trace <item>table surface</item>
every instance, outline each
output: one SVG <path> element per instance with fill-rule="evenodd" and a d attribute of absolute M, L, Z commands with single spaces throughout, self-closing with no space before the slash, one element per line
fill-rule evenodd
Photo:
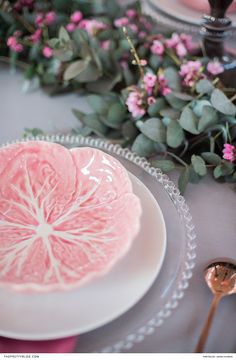
<path fill-rule="evenodd" d="M 195 346 L 209 307 L 212 296 L 203 279 L 202 272 L 206 264 L 213 259 L 221 257 L 228 257 L 236 259 L 236 243 L 235 236 L 236 232 L 235 209 L 235 203 L 236 195 L 231 185 L 215 183 L 208 175 L 199 185 L 189 185 L 185 195 L 191 211 L 196 226 L 198 247 L 197 252 L 197 262 L 192 279 L 184 297 L 181 301 L 178 308 L 174 313 L 154 334 L 150 335 L 142 342 L 134 346 L 130 351 L 139 353 L 144 352 L 177 353 L 192 352 Z M 73 128 L 77 127 L 78 123 L 71 111 L 72 108 L 78 108 L 87 112 L 89 108 L 84 99 L 75 94 L 65 95 L 51 98 L 40 90 L 29 94 L 22 93 L 22 86 L 23 80 L 20 73 L 11 74 L 6 66 L 0 66 L 0 122 L 1 126 L 0 137 L 0 143 L 4 143 L 21 137 L 25 127 L 38 127 L 48 133 L 66 133 Z M 212 352 L 236 353 L 236 295 L 223 299 L 219 306 L 205 351 Z M 82 353 L 86 349 L 93 352 L 99 342 L 100 332 L 95 331 L 79 337 L 77 351 Z M 176 175 L 171 179 L 176 181 Z"/>

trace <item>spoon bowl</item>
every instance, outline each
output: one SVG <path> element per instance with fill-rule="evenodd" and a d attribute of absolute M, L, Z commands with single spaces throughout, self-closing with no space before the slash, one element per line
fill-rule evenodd
<path fill-rule="evenodd" d="M 229 295 L 236 294 L 236 264 L 234 260 L 228 259 L 219 259 L 211 263 L 205 268 L 204 273 L 205 280 L 208 286 L 214 295 L 209 312 L 201 333 L 195 352 L 199 353 L 203 351 L 208 335 L 217 306 L 222 297 Z"/>
<path fill-rule="evenodd" d="M 236 293 L 236 266 L 233 262 L 220 261 L 216 261 L 207 266 L 204 272 L 205 279 L 208 286 L 211 290 L 213 294 L 221 294 L 221 296 L 230 295 Z"/>

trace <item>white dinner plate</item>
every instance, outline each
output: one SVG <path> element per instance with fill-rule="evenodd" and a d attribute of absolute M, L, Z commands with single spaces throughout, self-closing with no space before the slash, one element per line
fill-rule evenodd
<path fill-rule="evenodd" d="M 0 335 L 16 339 L 31 340 L 43 340 L 60 338 L 84 333 L 95 329 L 110 322 L 120 316 L 136 304 L 147 292 L 154 282 L 161 268 L 164 259 L 166 247 L 166 229 L 162 212 L 156 200 L 146 186 L 138 179 L 134 175 L 130 174 L 133 185 L 134 193 L 140 198 L 143 211 L 141 219 L 141 229 L 127 255 L 106 275 L 96 279 L 76 290 L 68 292 L 58 292 L 42 294 L 29 294 L 12 292 L 5 289 L 0 289 L 0 306 L 1 312 Z"/>
<path fill-rule="evenodd" d="M 179 20 L 190 24 L 199 25 L 201 24 L 203 14 L 200 12 L 196 10 L 190 8 L 183 3 L 179 0 L 148 0 L 148 3 L 151 4 L 158 10 L 158 9 L 165 14 Z M 230 14 L 226 14 L 231 18 L 232 22 L 232 24 L 235 28 L 236 24 L 236 13 L 228 13 Z M 153 17 L 155 17 L 154 13 L 153 12 Z M 144 0 L 145 3 L 146 0 Z"/>

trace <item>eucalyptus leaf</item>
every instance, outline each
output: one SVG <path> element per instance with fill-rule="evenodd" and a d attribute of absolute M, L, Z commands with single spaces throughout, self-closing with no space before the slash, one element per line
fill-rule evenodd
<path fill-rule="evenodd" d="M 204 106 L 203 108 L 202 115 L 199 121 L 198 126 L 198 131 L 201 132 L 208 128 L 208 127 L 218 123 L 218 114 L 216 110 L 213 107 L 209 106 Z"/>
<path fill-rule="evenodd" d="M 198 125 L 198 120 L 196 116 L 192 110 L 188 107 L 186 107 L 181 114 L 179 121 L 180 124 L 182 128 L 192 134 L 199 134 Z"/>
<path fill-rule="evenodd" d="M 232 115 L 232 116 L 236 115 L 236 107 L 227 97 L 221 90 L 217 89 L 215 89 L 211 95 L 211 102 L 213 107 L 217 110 L 226 115 Z"/>
<path fill-rule="evenodd" d="M 133 122 L 129 120 L 124 123 L 123 122 L 122 129 L 122 133 L 125 139 L 127 140 L 131 140 L 135 139 L 138 134 L 138 131 L 136 127 Z"/>
<path fill-rule="evenodd" d="M 177 110 L 182 110 L 184 106 L 185 106 L 187 102 L 175 96 L 173 92 L 169 93 L 169 94 L 165 96 L 166 101 L 171 105 L 171 107 Z"/>
<path fill-rule="evenodd" d="M 211 94 L 214 89 L 213 83 L 206 79 L 202 79 L 198 81 L 196 85 L 196 89 L 197 93 L 202 94 Z"/>
<path fill-rule="evenodd" d="M 216 166 L 216 167 L 213 172 L 215 178 L 217 179 L 221 177 L 222 176 L 227 176 L 233 173 L 234 171 L 234 165 L 232 163 L 225 161 L 223 161 L 220 165 Z"/>
<path fill-rule="evenodd" d="M 197 117 L 201 117 L 203 112 L 203 108 L 206 106 L 212 106 L 210 102 L 211 101 L 205 100 L 196 100 L 198 101 L 194 101 L 193 104 L 192 109 L 194 113 Z"/>
<path fill-rule="evenodd" d="M 88 127 L 93 130 L 94 133 L 100 136 L 105 136 L 108 130 L 107 126 L 104 125 L 99 118 L 99 116 L 95 114 L 86 114 L 83 119 L 83 123 Z"/>
<path fill-rule="evenodd" d="M 202 153 L 201 154 L 202 158 L 208 163 L 212 165 L 220 165 L 222 160 L 220 156 L 212 152 L 204 152 Z"/>
<path fill-rule="evenodd" d="M 63 42 L 66 42 L 70 41 L 70 36 L 66 29 L 62 26 L 61 26 L 59 30 L 59 40 Z"/>
<path fill-rule="evenodd" d="M 192 165 L 190 165 L 189 168 L 189 182 L 193 184 L 195 184 L 199 183 L 202 178 L 202 176 L 198 175 L 195 171 Z"/>
<path fill-rule="evenodd" d="M 196 155 L 192 155 L 191 160 L 192 165 L 194 170 L 197 174 L 201 176 L 205 176 L 207 172 L 207 170 L 205 162 L 201 157 Z"/>
<path fill-rule="evenodd" d="M 107 101 L 103 96 L 93 95 L 89 95 L 88 97 L 87 95 L 87 100 L 92 109 L 96 112 L 101 115 L 105 115 L 107 112 L 109 107 L 109 103 Z"/>
<path fill-rule="evenodd" d="M 167 144 L 171 147 L 176 148 L 180 146 L 183 142 L 185 137 L 184 135 L 184 131 L 176 120 L 172 120 L 169 124 L 167 128 Z"/>
<path fill-rule="evenodd" d="M 166 140 L 166 129 L 161 120 L 157 118 L 150 118 L 144 122 L 140 121 L 137 124 L 138 127 L 143 134 L 150 139 L 157 142 L 164 143 Z"/>
<path fill-rule="evenodd" d="M 102 75 L 100 70 L 99 70 L 95 64 L 90 61 L 91 62 L 86 62 L 86 66 L 83 71 L 81 71 L 79 75 L 75 77 L 76 81 L 83 83 L 86 82 L 90 82 L 100 79 L 98 78 Z"/>
<path fill-rule="evenodd" d="M 132 146 L 132 151 L 136 153 L 137 155 L 145 157 L 150 156 L 155 150 L 155 142 L 151 140 L 143 134 L 139 134 L 136 138 Z"/>
<path fill-rule="evenodd" d="M 175 68 L 171 67 L 167 67 L 164 71 L 165 78 L 167 79 L 168 85 L 172 90 L 179 91 L 181 90 L 181 81 L 180 76 L 178 72 Z"/>
<path fill-rule="evenodd" d="M 169 117 L 169 118 L 174 120 L 178 119 L 180 115 L 180 111 L 172 108 L 171 107 L 167 107 L 163 109 L 162 109 L 159 111 L 161 116 L 165 117 Z"/>
<path fill-rule="evenodd" d="M 86 69 L 88 65 L 88 61 L 81 60 L 77 60 L 69 65 L 66 69 L 63 75 L 64 80 L 67 81 L 68 81 L 75 78 Z"/>
<path fill-rule="evenodd" d="M 158 115 L 160 111 L 166 107 L 166 103 L 164 99 L 163 98 L 160 98 L 156 99 L 156 102 L 148 107 L 148 114 L 153 117 Z"/>
<path fill-rule="evenodd" d="M 178 180 L 178 186 L 181 193 L 182 194 L 184 194 L 185 191 L 190 178 L 190 174 L 189 167 L 185 167 L 181 172 Z"/>
<path fill-rule="evenodd" d="M 181 92 L 173 91 L 173 95 L 177 98 L 184 101 L 189 102 L 187 101 L 191 101 L 195 98 L 193 96 L 186 93 Z"/>
<path fill-rule="evenodd" d="M 175 168 L 175 163 L 171 160 L 167 160 L 162 159 L 158 160 L 153 160 L 151 161 L 151 165 L 162 170 L 164 172 L 169 172 L 174 170 Z"/>
<path fill-rule="evenodd" d="M 115 128 L 119 128 L 120 126 L 123 122 L 126 115 L 126 109 L 121 103 L 117 102 L 117 103 L 112 104 L 109 108 L 107 115 L 107 120 L 110 127 Z"/>

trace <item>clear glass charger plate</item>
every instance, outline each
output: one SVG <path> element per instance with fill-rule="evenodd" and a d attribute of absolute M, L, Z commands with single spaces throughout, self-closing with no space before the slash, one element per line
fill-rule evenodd
<path fill-rule="evenodd" d="M 128 311 L 117 319 L 104 326 L 80 336 L 79 341 L 78 352 L 86 353 L 91 352 L 117 352 L 126 351 L 132 348 L 135 344 L 143 341 L 146 337 L 158 330 L 161 326 L 173 313 L 177 309 L 179 302 L 183 297 L 191 279 L 196 257 L 196 236 L 189 208 L 184 198 L 174 184 L 169 178 L 158 169 L 151 167 L 149 162 L 133 153 L 127 148 L 123 149 L 119 145 L 109 143 L 100 139 L 96 139 L 87 137 L 68 135 L 50 135 L 21 140 L 16 142 L 31 140 L 44 140 L 61 144 L 69 148 L 87 146 L 98 148 L 117 158 L 125 167 L 128 171 L 137 177 L 150 191 L 158 203 L 163 214 L 166 226 L 167 234 L 167 247 L 164 262 L 157 278 L 151 288 L 143 298 L 134 306 Z"/>

